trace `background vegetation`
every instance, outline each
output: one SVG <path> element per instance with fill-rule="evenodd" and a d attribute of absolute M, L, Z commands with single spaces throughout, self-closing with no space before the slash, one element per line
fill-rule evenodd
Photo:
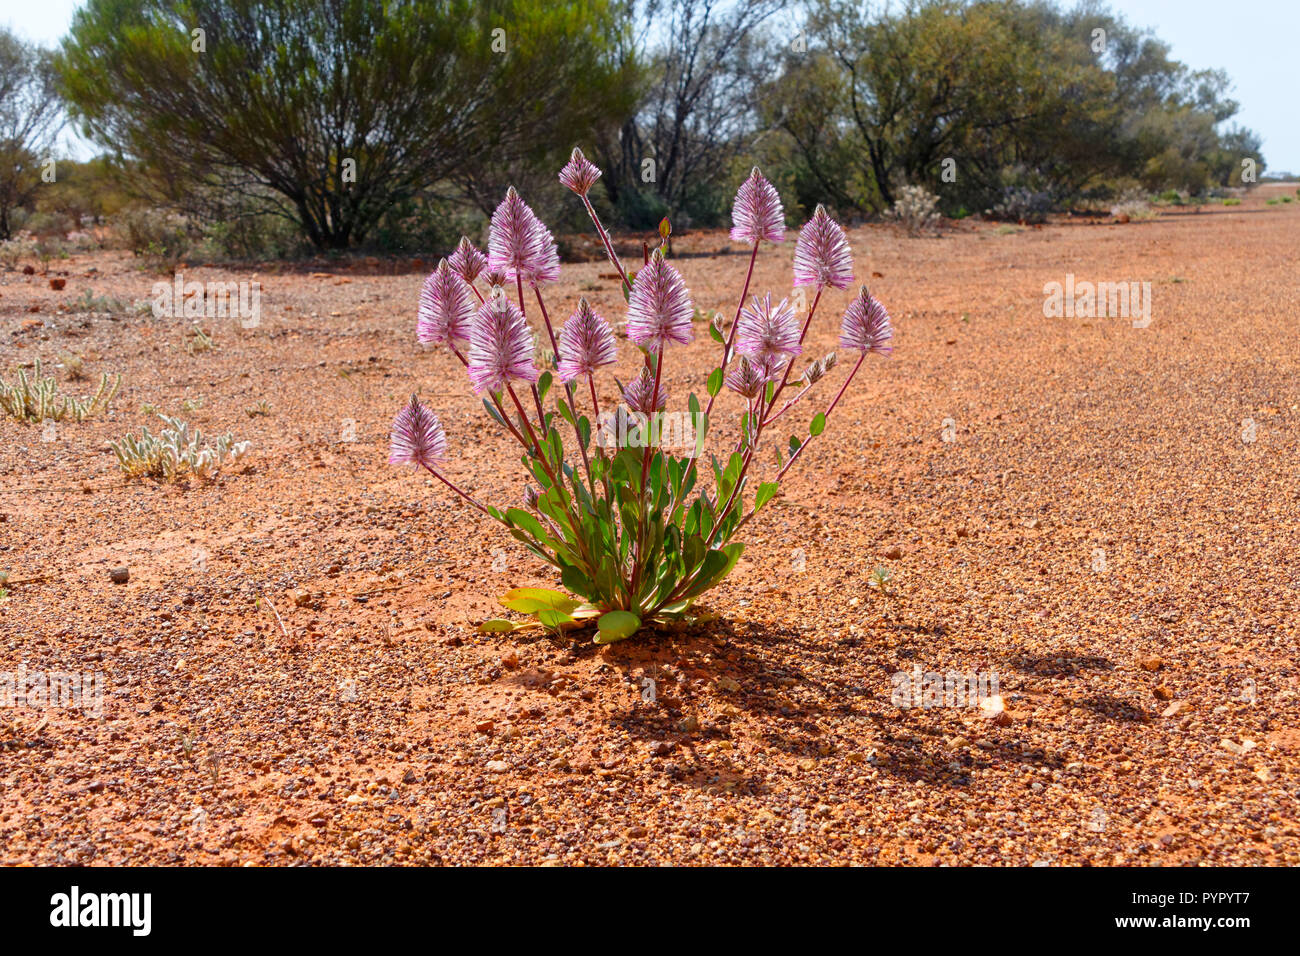
<path fill-rule="evenodd" d="M 385 0 L 88 0 L 58 51 L 39 51 L 0 31 L 0 239 L 64 235 L 112 221 L 133 251 L 168 261 L 184 253 L 241 258 L 356 248 L 425 255 L 445 253 L 463 231 L 475 236 L 510 181 L 562 232 L 571 213 L 553 176 L 571 147 L 580 143 L 606 172 L 592 196 L 610 221 L 641 230 L 669 214 L 677 229 L 721 223 L 737 183 L 756 162 L 778 186 L 796 222 L 822 202 L 846 218 L 881 216 L 924 186 L 947 217 L 978 213 L 1018 220 L 1153 192 L 1181 202 L 1241 184 L 1245 159 L 1264 171 L 1258 136 L 1236 126 L 1228 76 L 1173 61 L 1168 46 L 1093 1 L 1068 8 L 1043 0 L 919 0 L 893 5 L 831 0 Z M 65 116 L 103 153 L 89 162 L 58 161 L 52 183 L 41 175 Z"/>

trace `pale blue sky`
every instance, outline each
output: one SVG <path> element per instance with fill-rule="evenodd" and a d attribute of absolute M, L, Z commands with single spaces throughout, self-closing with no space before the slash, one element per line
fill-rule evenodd
<path fill-rule="evenodd" d="M 1194 68 L 1224 68 L 1235 83 L 1234 96 L 1242 105 L 1236 121 L 1255 130 L 1263 139 L 1263 153 L 1270 169 L 1300 173 L 1300 5 L 1300 0 L 1240 0 L 1236 4 L 1217 0 L 1115 0 L 1109 5 L 1136 26 L 1153 28 L 1159 37 L 1172 45 L 1173 56 Z M 0 16 L 19 36 L 52 46 L 65 33 L 81 0 L 29 0 L 21 5 L 16 1 Z"/>

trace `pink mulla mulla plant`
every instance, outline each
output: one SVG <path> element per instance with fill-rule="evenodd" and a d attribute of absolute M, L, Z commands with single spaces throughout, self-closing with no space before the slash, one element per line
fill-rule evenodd
<path fill-rule="evenodd" d="M 662 383 L 658 384 L 657 393 L 655 378 L 648 368 L 643 366 L 637 377 L 623 389 L 623 399 L 633 411 L 649 415 L 652 411 L 651 404 L 653 396 L 657 395 L 654 401 L 653 411 L 663 411 L 666 407 L 668 399 L 667 389 Z"/>
<path fill-rule="evenodd" d="M 812 218 L 800 229 L 794 256 L 794 286 L 833 287 L 842 290 L 848 288 L 854 279 L 852 252 L 843 229 L 819 203 Z"/>
<path fill-rule="evenodd" d="M 412 395 L 410 401 L 398 414 L 393 423 L 390 439 L 389 464 L 411 464 L 434 471 L 447 460 L 447 445 L 444 430 L 437 416 L 421 403 L 416 395 Z"/>
<path fill-rule="evenodd" d="M 489 297 L 476 313 L 471 328 L 467 369 L 473 390 L 478 395 L 501 392 L 513 380 L 536 382 L 540 374 L 533 363 L 533 339 L 523 314 L 505 295 Z"/>
<path fill-rule="evenodd" d="M 740 531 L 780 492 L 782 479 L 816 441 L 870 354 L 890 354 L 893 329 L 884 306 L 862 288 L 843 314 L 839 345 L 860 352 L 829 404 L 783 435 L 805 398 L 836 369 L 836 352 L 815 360 L 792 380 L 795 357 L 805 350 L 824 289 L 849 286 L 854 264 L 843 232 L 820 207 L 801 231 L 794 257 L 796 284 L 817 287 L 801 325 L 788 300 L 750 289 L 760 246 L 784 239 L 781 197 L 756 169 L 740 188 L 733 211 L 733 237 L 752 245 L 728 330 L 723 316 L 708 325 L 708 337 L 719 346 L 704 380 L 708 400 L 682 389 L 675 409 L 667 385 L 684 382 L 689 369 L 671 368 L 669 344 L 692 343 L 695 312 L 684 276 L 668 260 L 671 223 L 661 223 L 659 245 L 632 280 L 587 195 L 600 172 L 576 150 L 559 178 L 583 202 L 627 299 L 626 334 L 646 353 L 634 379 L 603 409 L 595 378 L 618 357 L 610 326 L 584 299 L 559 331 L 554 328 L 542 287 L 559 273 L 551 234 L 512 189 L 493 217 L 487 265 L 464 242 L 422 293 L 420 315 L 426 340 L 453 339 L 465 310 L 460 291 L 487 297 L 469 322 L 468 378 L 493 422 L 521 446 L 526 488 L 518 507 L 491 508 L 456 486 L 442 470 L 447 442 L 434 415 L 414 398 L 394 424 L 391 462 L 418 464 L 551 567 L 564 591 L 533 587 L 514 589 L 499 599 L 506 608 L 533 620 L 492 619 L 479 626 L 485 635 L 538 626 L 557 631 L 596 625 L 595 643 L 623 640 L 649 622 L 682 620 L 697 599 L 724 581 L 744 552 Z M 717 400 L 737 413 L 739 428 L 727 431 L 723 449 L 710 425 Z M 547 363 L 552 352 L 556 363 L 543 371 L 534 362 L 535 342 Z M 536 341 L 524 316 L 540 318 Z M 467 281 L 466 274 L 486 280 L 486 290 Z M 707 440 L 723 455 L 704 453 Z"/>
<path fill-rule="evenodd" d="M 777 365 L 802 352 L 800 329 L 792 307 L 785 298 L 774 306 L 771 293 L 767 293 L 761 300 L 755 295 L 750 306 L 741 312 L 736 342 L 736 351 L 766 365 Z"/>
<path fill-rule="evenodd" d="M 581 197 L 586 197 L 592 187 L 602 174 L 600 169 L 588 160 L 579 148 L 575 147 L 568 162 L 561 171 L 558 178 L 563 185 Z"/>
<path fill-rule="evenodd" d="M 667 343 L 689 344 L 695 335 L 691 325 L 694 311 L 688 290 L 681 275 L 675 267 L 668 263 L 661 250 L 656 250 L 648 262 L 635 277 L 630 295 L 626 323 L 627 335 L 635 344 L 648 351 L 659 353 Z"/>
<path fill-rule="evenodd" d="M 839 343 L 842 348 L 859 350 L 864 353 L 888 354 L 892 352 L 892 327 L 890 317 L 884 306 L 869 293 L 864 285 L 858 295 L 850 304 L 843 315 Z"/>
<path fill-rule="evenodd" d="M 421 290 L 417 312 L 417 340 L 425 345 L 447 345 L 456 350 L 469 343 L 469 330 L 475 311 L 472 293 L 464 279 L 453 270 L 447 259 L 442 259 L 434 271 L 426 278 Z"/>
<path fill-rule="evenodd" d="M 600 367 L 614 363 L 617 357 L 617 347 L 613 333 L 606 321 L 592 309 L 587 300 L 583 298 L 560 332 L 558 371 L 560 381 L 566 383 L 585 375 L 592 375 Z"/>
<path fill-rule="evenodd" d="M 450 267 L 466 282 L 472 284 L 482 272 L 487 265 L 487 256 L 480 250 L 467 238 L 463 236 L 448 260 Z"/>
<path fill-rule="evenodd" d="M 494 211 L 489 228 L 488 265 L 491 270 L 501 272 L 509 279 L 519 277 L 533 288 L 559 279 L 559 262 L 556 244 L 550 232 L 518 194 L 514 187 L 509 187 L 505 198 Z"/>
<path fill-rule="evenodd" d="M 781 243 L 784 239 L 784 210 L 777 191 L 755 166 L 750 175 L 741 185 L 736 195 L 732 213 L 733 226 L 729 234 L 732 240 L 756 245 L 761 240 Z"/>

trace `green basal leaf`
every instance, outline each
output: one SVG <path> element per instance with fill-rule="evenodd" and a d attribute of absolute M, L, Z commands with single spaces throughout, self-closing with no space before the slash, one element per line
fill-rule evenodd
<path fill-rule="evenodd" d="M 626 611 L 617 610 L 605 613 L 598 620 L 598 632 L 595 638 L 595 644 L 607 644 L 626 639 L 636 632 L 640 628 L 641 622 L 636 615 Z"/>
<path fill-rule="evenodd" d="M 490 619 L 482 623 L 477 629 L 479 633 L 485 634 L 500 633 L 509 633 L 516 629 L 517 625 L 515 622 L 505 619 Z"/>
<path fill-rule="evenodd" d="M 538 611 L 536 616 L 540 623 L 546 627 L 555 629 L 560 627 L 562 624 L 575 623 L 576 619 L 569 614 L 559 610 L 549 608 Z"/>
<path fill-rule="evenodd" d="M 595 597 L 595 585 L 587 575 L 576 566 L 566 564 L 561 571 L 561 580 L 565 587 L 571 592 L 588 599 Z"/>
<path fill-rule="evenodd" d="M 506 593 L 498 599 L 503 606 L 520 613 L 535 614 L 544 610 L 556 610 L 569 613 L 582 603 L 561 592 L 538 588 L 518 588 Z"/>

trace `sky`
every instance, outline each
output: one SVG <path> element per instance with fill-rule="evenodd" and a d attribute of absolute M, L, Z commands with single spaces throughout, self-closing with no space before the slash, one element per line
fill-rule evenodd
<path fill-rule="evenodd" d="M 1300 0 L 1240 0 L 1236 4 L 1217 0 L 1111 0 L 1110 8 L 1122 14 L 1134 26 L 1153 29 L 1158 37 L 1171 45 L 1173 57 L 1195 69 L 1224 68 L 1234 83 L 1233 96 L 1242 106 L 1234 121 L 1260 134 L 1267 168 L 1300 174 L 1300 44 Z M 25 39 L 53 46 L 69 28 L 73 13 L 84 0 L 40 0 L 22 3 L 16 1 L 0 16 L 0 20 Z M 75 149 L 83 157 L 89 154 L 84 146 Z"/>

